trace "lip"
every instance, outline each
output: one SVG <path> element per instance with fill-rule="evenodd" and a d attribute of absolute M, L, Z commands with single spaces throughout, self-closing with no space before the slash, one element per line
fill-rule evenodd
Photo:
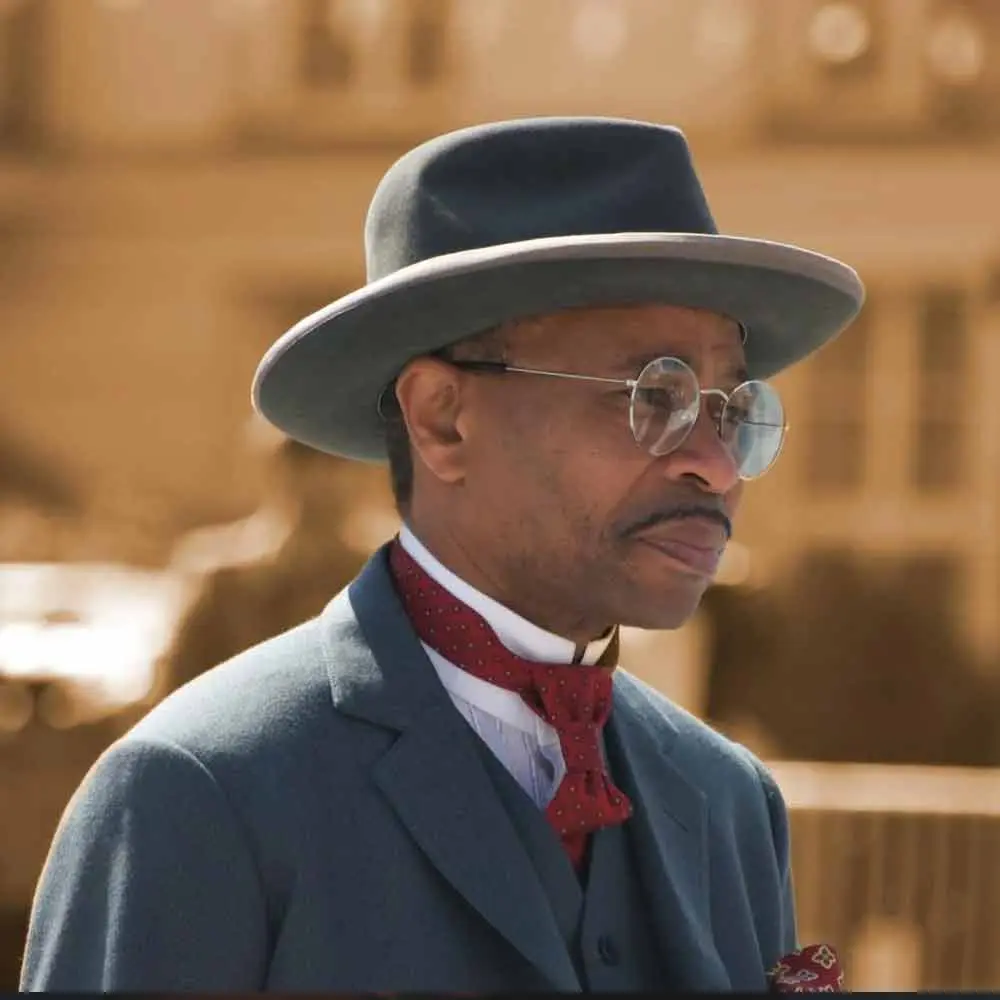
<path fill-rule="evenodd" d="M 658 526 L 658 530 L 642 533 L 636 540 L 666 556 L 690 573 L 705 577 L 713 577 L 717 571 L 727 541 L 726 532 L 720 525 L 707 519 L 691 518 Z"/>

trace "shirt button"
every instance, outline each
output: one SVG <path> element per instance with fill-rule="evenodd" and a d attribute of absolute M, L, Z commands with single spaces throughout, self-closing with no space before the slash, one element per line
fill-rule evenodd
<path fill-rule="evenodd" d="M 602 934 L 597 938 L 597 951 L 600 958 L 603 963 L 608 966 L 617 966 L 620 960 L 619 952 L 614 940 L 610 935 Z"/>

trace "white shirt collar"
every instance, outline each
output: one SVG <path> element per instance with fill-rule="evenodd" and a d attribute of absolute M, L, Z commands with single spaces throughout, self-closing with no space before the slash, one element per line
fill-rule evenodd
<path fill-rule="evenodd" d="M 485 619 L 502 643 L 514 654 L 535 662 L 572 663 L 577 649 L 572 641 L 540 628 L 470 585 L 449 570 L 420 542 L 405 523 L 399 531 L 399 542 L 407 553 L 439 584 Z M 609 646 L 612 636 L 608 635 L 587 645 L 581 663 L 594 665 Z"/>

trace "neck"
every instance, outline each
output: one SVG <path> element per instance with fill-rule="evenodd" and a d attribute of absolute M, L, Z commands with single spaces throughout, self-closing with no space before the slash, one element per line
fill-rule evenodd
<path fill-rule="evenodd" d="M 539 587 L 523 580 L 509 582 L 510 574 L 484 557 L 478 547 L 469 545 L 449 529 L 435 530 L 433 526 L 418 522 L 412 516 L 407 518 L 407 526 L 433 556 L 444 566 L 467 584 L 539 628 L 574 643 L 577 651 L 575 662 L 581 659 L 588 644 L 609 634 L 613 628 L 613 624 L 592 622 L 578 611 L 568 612 Z"/>

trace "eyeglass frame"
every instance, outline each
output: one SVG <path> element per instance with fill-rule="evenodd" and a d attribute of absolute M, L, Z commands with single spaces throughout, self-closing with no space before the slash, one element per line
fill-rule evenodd
<path fill-rule="evenodd" d="M 719 388 L 703 388 L 691 366 L 682 358 L 666 355 L 652 359 L 645 363 L 634 378 L 625 379 L 521 367 L 497 360 L 456 359 L 442 352 L 432 356 L 459 370 L 489 374 L 525 374 L 621 386 L 631 391 L 630 408 L 634 405 L 634 394 L 645 372 L 654 365 L 664 361 L 678 362 L 689 371 L 698 389 L 699 399 L 710 397 L 720 398 L 724 402 L 718 418 L 712 421 L 724 447 L 721 424 L 725 409 L 732 397 L 738 390 L 751 383 L 765 384 L 774 391 L 770 383 L 756 379 L 746 379 L 729 392 Z M 755 476 L 747 477 L 740 475 L 740 479 L 746 481 L 759 478 L 771 468 L 780 454 L 790 425 L 785 419 L 781 426 L 782 437 L 774 456 L 766 468 Z M 653 457 L 662 457 L 675 451 L 684 443 L 697 424 L 697 419 L 688 426 L 683 438 L 669 451 Z M 391 383 L 380 396 L 378 402 L 378 413 L 384 418 L 383 402 L 387 391 L 392 389 Z M 747 422 L 753 425 L 768 426 L 757 422 Z M 643 447 L 636 439 L 636 446 Z"/>

